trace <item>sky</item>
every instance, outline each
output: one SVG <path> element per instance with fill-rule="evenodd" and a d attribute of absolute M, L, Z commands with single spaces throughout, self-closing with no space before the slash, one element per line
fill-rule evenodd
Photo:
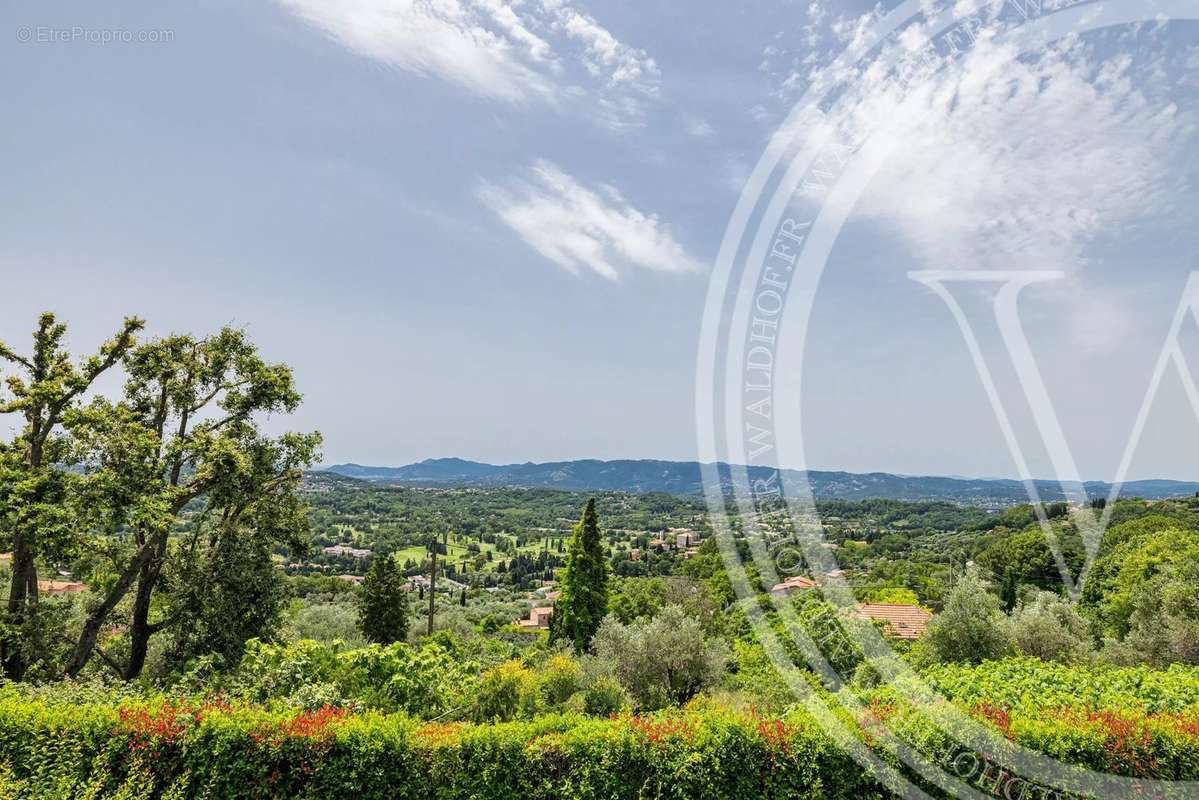
<path fill-rule="evenodd" d="M 658 2 L 654 0 L 321 0 L 59 3 L 13 1 L 0 10 L 0 103 L 0 339 L 21 351 L 40 311 L 53 310 L 69 325 L 75 350 L 93 349 L 128 313 L 145 317 L 150 335 L 241 325 L 269 359 L 292 365 L 306 400 L 298 412 L 267 427 L 322 431 L 325 463 L 399 464 L 452 455 L 497 463 L 585 458 L 696 458 L 696 365 L 705 300 L 720 240 L 752 167 L 813 78 L 888 8 L 849 2 Z M 1199 26 L 1163 20 L 1070 38 L 1025 58 L 982 47 L 899 109 L 875 101 L 884 88 L 859 80 L 861 111 L 899 153 L 873 177 L 838 237 L 817 292 L 806 350 L 786 366 L 804 372 L 804 391 L 790 410 L 803 423 L 803 450 L 788 449 L 788 466 L 917 474 L 1012 475 L 1015 471 L 962 339 L 944 303 L 906 274 L 919 269 L 1055 269 L 1066 273 L 1055 285 L 1027 290 L 1024 325 L 1085 478 L 1111 477 L 1188 275 L 1198 259 Z M 1199 479 L 1199 428 L 1178 379 L 1167 378 L 1133 463 L 1132 476 Z M 1199 370 L 1199 332 L 1187 342 Z M 1035 472 L 1050 467 L 1041 453 L 1031 457 Z"/>

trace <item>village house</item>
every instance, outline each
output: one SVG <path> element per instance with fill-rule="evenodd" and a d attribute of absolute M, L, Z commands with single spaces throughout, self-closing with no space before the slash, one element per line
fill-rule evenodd
<path fill-rule="evenodd" d="M 364 581 L 364 577 L 350 574 L 343 574 L 336 576 L 341 580 L 354 585 L 361 585 Z"/>
<path fill-rule="evenodd" d="M 776 596 L 789 594 L 793 591 L 798 590 L 807 590 L 816 588 L 817 584 L 811 579 L 804 576 L 793 576 L 786 579 L 782 582 L 774 585 L 771 589 L 771 594 Z"/>
<path fill-rule="evenodd" d="M 437 581 L 437 589 L 440 591 L 458 591 L 465 587 L 465 584 L 456 581 L 440 574 L 440 569 Z M 408 591 L 415 587 L 427 590 L 430 584 L 428 576 L 424 575 L 415 575 L 409 578 Z"/>
<path fill-rule="evenodd" d="M 816 576 L 817 583 L 821 585 L 826 585 L 831 581 L 837 579 L 842 579 L 845 577 L 846 573 L 844 569 L 837 568 L 823 573 L 818 573 Z"/>
<path fill-rule="evenodd" d="M 547 630 L 550 625 L 550 621 L 554 610 L 552 606 L 547 606 L 543 607 L 535 607 L 531 609 L 529 617 L 526 619 L 515 620 L 514 624 L 523 629 L 536 629 Z"/>
<path fill-rule="evenodd" d="M 853 615 L 862 619 L 884 622 L 884 632 L 896 638 L 911 640 L 919 639 L 926 631 L 933 614 L 918 606 L 905 604 L 860 603 Z"/>
<path fill-rule="evenodd" d="M 701 541 L 698 533 L 688 530 L 684 530 L 677 533 L 675 537 L 675 545 L 677 549 L 684 550 L 699 545 Z"/>
<path fill-rule="evenodd" d="M 334 546 L 325 547 L 322 552 L 326 555 L 338 557 L 345 556 L 356 558 L 365 558 L 371 556 L 373 551 L 369 549 L 361 549 L 343 545 L 332 545 Z"/>

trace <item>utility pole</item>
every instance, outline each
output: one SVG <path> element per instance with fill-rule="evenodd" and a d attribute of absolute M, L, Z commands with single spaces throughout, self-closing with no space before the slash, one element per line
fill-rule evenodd
<path fill-rule="evenodd" d="M 446 556 L 448 561 L 448 530 L 444 541 L 440 541 L 435 534 L 430 542 L 429 547 L 431 554 L 431 568 L 430 577 L 428 618 L 427 631 L 430 636 L 433 632 L 435 605 L 435 595 L 437 576 L 437 557 L 439 553 Z"/>

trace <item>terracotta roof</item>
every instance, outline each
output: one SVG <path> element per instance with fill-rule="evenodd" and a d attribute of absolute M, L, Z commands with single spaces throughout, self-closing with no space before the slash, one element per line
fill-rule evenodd
<path fill-rule="evenodd" d="M 780 583 L 773 586 L 771 590 L 772 593 L 785 593 L 796 589 L 805 590 L 814 588 L 818 585 L 811 579 L 804 576 L 792 576 Z"/>
<path fill-rule="evenodd" d="M 73 582 L 49 580 L 38 580 L 38 587 L 39 592 L 51 595 L 56 594 L 62 594 L 86 591 L 87 587 L 84 583 L 78 582 Z"/>
<path fill-rule="evenodd" d="M 905 639 L 916 639 L 925 633 L 932 614 L 918 606 L 907 604 L 892 604 L 862 603 L 857 606 L 856 614 L 862 618 L 887 622 L 886 632 L 895 637 Z"/>
<path fill-rule="evenodd" d="M 517 620 L 513 623 L 518 627 L 543 629 L 547 628 L 549 619 L 553 614 L 554 609 L 550 606 L 532 608 L 528 618 Z"/>

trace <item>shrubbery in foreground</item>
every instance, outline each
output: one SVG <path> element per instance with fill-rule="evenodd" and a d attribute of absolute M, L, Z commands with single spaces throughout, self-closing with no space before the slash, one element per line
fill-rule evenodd
<path fill-rule="evenodd" d="M 591 719 L 572 715 L 543 717 L 532 722 L 489 725 L 417 722 L 403 715 L 353 714 L 333 707 L 301 712 L 269 712 L 249 706 L 158 700 L 113 707 L 69 704 L 12 695 L 0 698 L 0 797 L 63 800 L 70 798 L 389 798 L 509 798 L 516 800 L 647 798 L 866 798 L 883 796 L 881 791 L 823 732 L 802 721 L 791 724 L 717 710 L 668 716 Z"/>
<path fill-rule="evenodd" d="M 260 679 L 229 700 L 152 697 L 84 685 L 0 686 L 0 800 L 243 798 L 459 798 L 475 800 L 730 798 L 874 798 L 888 794 L 801 709 L 766 718 L 749 709 L 745 693 L 695 699 L 684 709 L 637 716 L 625 712 L 605 718 L 539 711 L 590 700 L 578 664 L 564 654 L 552 657 L 538 677 L 517 661 L 501 663 L 470 689 L 480 702 L 466 717 L 483 722 L 420 721 L 403 712 L 362 711 L 362 701 L 330 705 L 296 702 L 289 661 L 275 662 L 276 651 L 263 651 L 255 663 Z M 1173 781 L 1199 781 L 1199 672 L 1195 668 L 1094 670 L 1019 658 L 973 666 L 941 666 L 923 675 L 950 702 L 926 699 L 909 682 L 821 697 L 844 700 L 851 709 L 835 715 L 877 748 L 889 732 L 941 765 L 961 766 L 974 752 L 1003 765 L 1016 744 L 1098 773 Z M 327 663 L 333 696 L 375 682 L 402 709 L 426 696 L 394 681 L 398 673 L 360 655 Z M 739 657 L 740 671 L 753 684 L 761 674 L 751 658 Z M 965 749 L 973 728 L 991 732 L 987 742 Z M 489 724 L 527 706 L 532 719 Z M 409 679 L 420 678 L 419 664 L 404 662 Z"/>

